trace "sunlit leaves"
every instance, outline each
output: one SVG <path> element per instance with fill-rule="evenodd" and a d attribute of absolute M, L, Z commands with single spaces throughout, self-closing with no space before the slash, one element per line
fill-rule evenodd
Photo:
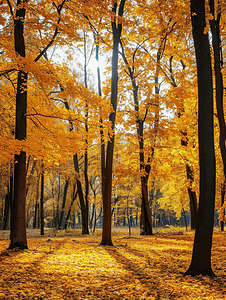
<path fill-rule="evenodd" d="M 2 299 L 14 299 L 18 298 L 41 299 L 47 298 L 64 299 L 105 299 L 109 298 L 118 299 L 169 299 L 173 297 L 177 299 L 223 299 L 225 290 L 224 274 L 225 264 L 224 256 L 225 248 L 223 235 L 215 232 L 213 250 L 214 254 L 213 267 L 218 276 L 214 280 L 206 276 L 186 277 L 182 275 L 189 261 L 189 256 L 192 246 L 193 234 L 175 235 L 166 234 L 150 237 L 133 236 L 127 239 L 125 235 L 115 234 L 114 238 L 115 248 L 99 246 L 99 237 L 78 237 L 29 239 L 29 249 L 22 252 L 16 252 L 8 251 L 8 255 L 3 251 L 9 241 L 4 240 L 0 241 L 1 261 L 0 270 L 2 275 L 0 282 Z"/>

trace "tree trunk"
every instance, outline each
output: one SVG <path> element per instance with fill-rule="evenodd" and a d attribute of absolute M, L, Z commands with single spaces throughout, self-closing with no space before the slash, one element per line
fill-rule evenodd
<path fill-rule="evenodd" d="M 140 161 L 141 181 L 142 198 L 141 211 L 140 235 L 152 235 L 152 221 L 150 209 L 149 205 L 148 192 L 148 180 L 151 168 L 150 165 L 150 158 L 148 158 L 147 164 L 145 164 L 144 159 L 144 150 L 143 129 L 144 121 L 140 120 L 139 121 L 137 127 L 138 137 L 139 141 L 140 157 Z M 142 173 L 145 171 L 145 174 Z"/>
<path fill-rule="evenodd" d="M 214 56 L 214 61 L 215 81 L 216 91 L 215 95 L 216 99 L 217 114 L 219 123 L 220 134 L 219 139 L 219 143 L 223 165 L 224 176 L 226 179 L 226 144 L 225 146 L 226 138 L 226 130 L 224 114 L 223 100 L 224 96 L 223 76 L 222 71 L 223 67 L 223 63 L 222 50 L 220 32 L 220 26 L 221 12 L 219 0 L 216 11 L 215 8 L 216 3 L 212 0 L 209 1 L 210 8 L 210 12 L 213 16 L 213 19 L 209 20 L 212 34 L 212 41 Z M 224 203 L 225 189 L 225 182 L 223 183 L 221 194 L 221 207 Z M 222 220 L 220 223 L 221 231 L 224 231 L 224 223 Z"/>
<path fill-rule="evenodd" d="M 197 201 L 196 192 L 192 191 L 192 189 L 191 187 L 194 180 L 193 173 L 193 171 L 187 163 L 186 165 L 187 179 L 188 179 L 190 183 L 190 187 L 188 188 L 188 192 L 190 203 L 190 207 L 191 225 L 191 229 L 196 229 L 197 219 L 198 214 Z"/>
<path fill-rule="evenodd" d="M 66 230 L 68 225 L 68 222 L 70 215 L 73 204 L 78 194 L 78 190 L 77 189 L 75 194 L 75 186 L 74 184 L 73 193 L 73 194 L 69 209 L 67 215 L 64 226 L 65 231 Z"/>
<path fill-rule="evenodd" d="M 10 234 L 10 243 L 9 248 L 14 248 L 18 247 L 21 249 L 27 249 L 26 218 L 26 152 L 21 150 L 20 154 L 15 154 L 14 181 L 14 197 L 12 207 L 12 213 L 11 218 L 12 218 Z M 18 72 L 17 86 L 16 101 L 16 114 L 15 139 L 22 141 L 26 139 L 27 131 L 27 122 L 26 118 L 27 106 L 27 80 L 28 74 L 20 69 Z M 26 3 L 26 1 L 18 0 L 17 3 L 16 16 L 14 20 L 14 39 L 15 51 L 17 55 L 24 58 L 25 54 L 24 28 L 25 10 L 23 3 Z"/>
<path fill-rule="evenodd" d="M 77 181 L 77 189 L 80 203 L 82 216 L 82 234 L 89 234 L 88 213 L 88 208 L 87 204 L 84 200 L 84 198 L 81 181 L 80 181 L 77 176 L 76 183 Z M 74 156 L 74 166 L 75 170 L 79 175 L 79 171 L 78 158 L 76 153 Z"/>
<path fill-rule="evenodd" d="M 79 165 L 77 153 L 73 156 L 73 158 L 74 168 L 78 175 L 76 179 L 77 186 L 77 190 L 81 207 L 82 219 L 82 234 L 89 234 L 88 218 L 89 218 L 88 202 L 88 198 L 87 194 L 88 190 L 87 189 L 86 196 L 86 201 L 84 201 L 84 197 L 83 193 L 82 186 L 81 182 L 79 178 Z M 67 101 L 64 101 L 65 108 L 68 110 L 70 110 L 69 106 Z M 69 120 L 70 131 L 74 130 L 73 129 L 73 123 Z M 67 228 L 67 224 L 65 222 L 65 229 Z M 88 177 L 87 176 L 86 183 L 87 184 Z M 87 159 L 87 155 L 85 160 L 86 161 Z M 63 90 L 61 86 L 61 90 Z"/>
<path fill-rule="evenodd" d="M 136 83 L 136 78 L 134 75 L 134 70 L 130 67 L 126 57 L 123 44 L 121 43 L 122 52 L 121 53 L 123 59 L 127 68 L 128 72 L 127 72 L 131 80 L 133 92 L 133 96 L 135 109 L 136 113 L 136 120 L 137 134 L 139 143 L 140 155 L 141 188 L 142 192 L 141 217 L 140 228 L 140 235 L 152 235 L 152 222 L 149 204 L 148 197 L 148 179 L 151 168 L 150 167 L 150 157 L 148 157 L 148 161 L 145 165 L 144 152 L 144 129 L 143 129 L 146 116 L 147 116 L 148 110 L 147 108 L 146 113 L 144 119 L 140 119 L 140 109 L 138 97 L 138 90 L 139 86 Z M 157 86 L 158 80 L 158 76 L 155 79 L 156 86 L 155 84 L 155 92 L 158 97 L 159 91 Z M 159 119 L 157 115 L 159 110 L 156 108 L 155 128 L 157 127 L 158 119 Z M 143 174 L 144 169 L 146 172 L 146 174 Z M 152 157 L 154 153 L 154 149 L 153 148 Z M 158 61 L 157 64 L 158 66 Z"/>
<path fill-rule="evenodd" d="M 100 121 L 99 119 L 100 125 L 100 130 L 101 148 L 101 179 L 102 195 L 102 199 L 103 197 L 104 183 L 104 179 L 105 161 L 105 147 L 104 136 L 103 123 L 101 107 L 100 108 Z M 95 38 L 96 48 L 96 60 L 98 64 L 97 71 L 98 89 L 98 94 L 101 98 L 102 97 L 101 82 L 100 72 L 99 63 L 99 41 L 98 37 Z"/>
<path fill-rule="evenodd" d="M 63 199 L 62 203 L 62 207 L 60 217 L 59 225 L 59 229 L 63 229 L 63 221 L 65 209 L 67 194 L 69 184 L 69 180 L 66 180 L 64 188 Z"/>
<path fill-rule="evenodd" d="M 213 92 L 212 71 L 210 51 L 208 35 L 204 30 L 206 26 L 205 17 L 205 0 L 191 0 L 191 15 L 197 67 L 198 89 L 198 101 L 199 105 L 198 118 L 199 157 L 200 173 L 200 192 L 198 216 L 193 249 L 192 260 L 189 268 L 185 273 L 185 275 L 197 275 L 199 274 L 213 276 L 214 274 L 211 267 L 211 257 L 212 239 L 214 219 L 215 191 L 215 178 L 216 168 L 215 163 L 214 142 L 213 119 Z"/>
<path fill-rule="evenodd" d="M 153 234 L 152 229 L 152 220 L 151 215 L 148 198 L 148 176 L 145 176 L 141 177 L 142 198 L 141 213 L 140 235 L 151 235 Z"/>
<path fill-rule="evenodd" d="M 36 200 L 34 213 L 33 224 L 33 229 L 36 229 L 37 227 L 38 212 L 39 208 L 39 204 L 37 200 Z"/>
<path fill-rule="evenodd" d="M 33 178 L 33 177 L 35 170 L 38 160 L 36 158 L 33 162 L 32 168 L 29 176 L 28 176 L 26 188 L 26 196 L 28 195 L 29 189 L 32 184 Z"/>
<path fill-rule="evenodd" d="M 112 183 L 113 157 L 114 149 L 115 131 L 115 123 L 117 107 L 118 85 L 118 50 L 122 28 L 122 23 L 118 21 L 116 16 L 117 8 L 117 2 L 115 2 L 113 6 L 112 12 L 114 13 L 114 18 L 112 22 L 113 42 L 112 65 L 111 90 L 111 102 L 113 110 L 109 116 L 109 120 L 111 123 L 111 131 L 109 134 L 109 140 L 107 146 L 106 161 L 104 173 L 104 178 L 103 201 L 103 219 L 102 238 L 101 245 L 107 245 L 112 246 L 111 231 L 112 220 L 111 215 L 111 205 Z M 122 17 L 124 8 L 125 0 L 121 0 L 119 6 L 119 11 L 118 13 L 119 17 Z"/>
<path fill-rule="evenodd" d="M 40 206 L 40 234 L 43 235 L 44 235 L 44 165 L 42 162 L 41 170 L 42 174 L 41 172 L 41 189 Z"/>
<path fill-rule="evenodd" d="M 39 176 L 37 180 L 36 193 L 36 198 L 35 209 L 33 223 L 33 229 L 34 229 L 38 228 L 39 218 L 39 189 L 40 173 Z"/>
<path fill-rule="evenodd" d="M 222 183 L 221 192 L 221 208 L 223 211 L 222 210 L 222 215 L 223 219 L 225 218 L 225 212 L 224 203 L 225 191 L 226 185 L 225 180 L 223 184 Z M 221 220 L 220 223 L 220 230 L 223 231 L 224 231 L 224 221 L 225 220 Z"/>
<path fill-rule="evenodd" d="M 3 230 L 7 230 L 9 227 L 9 222 L 11 210 L 12 202 L 13 186 L 13 177 L 11 174 L 10 179 L 10 181 L 8 185 L 8 189 L 7 194 L 5 200 L 4 216 L 3 221 Z"/>
<path fill-rule="evenodd" d="M 86 228 L 84 234 L 89 234 L 88 226 L 89 216 L 89 187 L 88 168 L 88 135 L 89 131 L 88 124 L 88 119 L 89 113 L 88 108 L 88 104 L 86 101 L 85 110 L 85 125 L 86 137 L 85 142 L 86 146 L 84 156 L 84 169 L 85 189 L 85 209 L 84 213 L 86 214 L 85 219 L 87 223 L 86 225 L 85 223 Z M 86 45 L 86 41 L 85 32 L 84 34 L 84 55 L 85 59 L 84 66 L 84 76 L 85 80 L 84 84 L 86 88 L 88 88 L 87 77 L 87 64 Z"/>

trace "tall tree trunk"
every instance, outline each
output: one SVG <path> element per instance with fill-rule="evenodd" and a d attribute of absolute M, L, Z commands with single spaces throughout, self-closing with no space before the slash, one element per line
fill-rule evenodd
<path fill-rule="evenodd" d="M 12 219 L 10 233 L 10 243 L 9 248 L 13 248 L 18 247 L 21 249 L 27 249 L 26 218 L 26 152 L 22 151 L 20 153 L 15 155 L 14 180 L 14 195 L 12 209 L 12 213 L 11 217 Z M 18 72 L 17 86 L 16 99 L 16 116 L 15 139 L 21 140 L 21 141 L 26 139 L 27 131 L 27 122 L 26 118 L 27 106 L 27 80 L 28 74 L 20 69 Z M 18 57 L 25 57 L 24 25 L 25 13 L 26 12 L 23 3 L 26 4 L 27 1 L 18 0 L 17 3 L 16 15 L 14 21 L 14 39 L 15 51 Z"/>
<path fill-rule="evenodd" d="M 87 219 L 87 227 L 84 233 L 87 234 L 89 234 L 88 226 L 89 216 L 89 187 L 88 168 L 88 135 L 89 131 L 88 124 L 88 119 L 89 113 L 88 108 L 88 104 L 86 101 L 85 110 L 85 125 L 86 137 L 85 142 L 86 146 L 84 156 L 84 169 L 85 189 L 85 209 L 84 213 L 86 214 L 85 219 L 86 221 Z M 84 83 L 86 88 L 88 88 L 87 69 L 87 60 L 86 41 L 85 32 L 84 35 L 84 55 L 85 59 L 84 66 L 84 75 L 85 81 Z"/>
<path fill-rule="evenodd" d="M 118 50 L 122 28 L 122 23 L 118 20 L 116 16 L 117 12 L 117 2 L 115 2 L 112 11 L 114 15 L 114 19 L 112 21 L 113 45 L 112 62 L 111 92 L 111 102 L 113 110 L 109 117 L 109 121 L 111 122 L 111 131 L 109 134 L 109 140 L 107 146 L 106 161 L 104 173 L 104 178 L 103 201 L 103 219 L 102 238 L 101 245 L 113 245 L 111 237 L 111 228 L 112 224 L 111 211 L 111 205 L 112 183 L 113 159 L 114 148 L 115 132 L 115 123 L 117 107 L 118 85 Z M 122 18 L 125 2 L 127 0 L 121 0 L 119 6 L 118 16 Z"/>
<path fill-rule="evenodd" d="M 43 235 L 44 235 L 44 165 L 42 162 L 41 169 L 41 188 L 40 205 L 40 234 Z"/>
<path fill-rule="evenodd" d="M 66 203 L 67 193 L 69 184 L 69 180 L 67 179 L 65 183 L 63 197 L 61 212 L 60 214 L 59 229 L 63 229 L 63 221 L 65 209 Z"/>
<path fill-rule="evenodd" d="M 82 184 L 79 178 L 79 165 L 77 152 L 74 156 L 73 154 L 73 160 L 75 172 L 77 172 L 77 176 L 76 180 L 77 186 L 77 190 L 81 207 L 82 219 L 82 234 L 89 234 L 88 218 L 89 214 L 88 207 L 88 196 L 86 197 L 86 201 L 84 201 L 84 197 L 82 188 Z M 68 110 L 70 110 L 69 106 L 67 101 L 64 101 L 65 108 Z M 69 120 L 70 131 L 74 130 L 73 129 L 73 123 Z M 65 227 L 66 226 L 67 228 L 67 225 L 63 226 Z M 61 90 L 63 90 L 61 86 Z"/>
<path fill-rule="evenodd" d="M 221 192 L 221 209 L 222 213 L 221 211 L 222 217 L 221 215 L 222 219 L 220 221 L 220 230 L 223 231 L 224 231 L 224 225 L 225 213 L 225 209 L 224 202 L 225 194 L 226 182 L 224 181 L 223 185 L 222 183 Z"/>
<path fill-rule="evenodd" d="M 103 198 L 104 180 L 105 161 L 105 148 L 104 135 L 103 124 L 102 113 L 102 109 L 100 106 L 100 121 L 99 119 L 100 125 L 100 130 L 101 148 L 101 176 L 102 198 Z M 96 36 L 95 38 L 96 48 L 96 60 L 98 64 L 97 69 L 98 90 L 98 94 L 101 98 L 102 97 L 101 82 L 100 72 L 99 63 L 99 37 Z"/>
<path fill-rule="evenodd" d="M 196 58 L 197 67 L 198 89 L 198 102 L 199 106 L 198 117 L 199 160 L 200 170 L 200 193 L 197 223 L 193 248 L 192 260 L 189 268 L 185 273 L 185 275 L 197 275 L 199 274 L 213 276 L 214 274 L 211 267 L 211 257 L 212 239 L 214 219 L 215 191 L 215 182 L 216 172 L 214 146 L 213 113 L 213 93 L 212 70 L 210 51 L 208 35 L 205 32 L 206 23 L 205 18 L 205 0 L 191 0 L 191 15 Z"/>
<path fill-rule="evenodd" d="M 190 205 L 191 228 L 192 229 L 196 229 L 196 228 L 198 212 L 197 199 L 196 192 L 192 190 L 192 185 L 194 181 L 194 177 L 193 170 L 187 162 L 186 164 L 186 168 L 187 178 L 189 182 L 188 192 Z M 181 143 L 182 146 L 187 147 L 188 143 L 187 135 L 187 131 L 181 131 L 182 134 Z M 172 67 L 172 61 L 173 57 L 171 55 L 170 62 L 171 85 L 177 88 L 177 85 L 173 76 Z M 179 119 L 184 112 L 184 108 L 182 107 L 178 113 L 178 117 Z M 185 70 L 185 66 L 182 61 L 183 70 Z"/>
<path fill-rule="evenodd" d="M 220 134 L 219 139 L 219 143 L 223 164 L 224 178 L 224 182 L 221 193 L 221 205 L 223 208 L 225 191 L 226 167 L 226 130 L 224 112 L 223 101 L 224 95 L 223 76 L 222 72 L 223 66 L 223 59 L 221 42 L 220 31 L 221 10 L 220 3 L 218 0 L 217 9 L 215 9 L 216 2 L 213 0 L 209 1 L 210 8 L 210 12 L 213 17 L 210 21 L 209 20 L 212 34 L 212 41 L 214 57 L 214 61 L 215 81 L 216 91 L 215 95 L 216 101 L 217 113 L 219 124 Z M 222 220 L 220 223 L 222 232 L 224 229 L 224 223 Z"/>

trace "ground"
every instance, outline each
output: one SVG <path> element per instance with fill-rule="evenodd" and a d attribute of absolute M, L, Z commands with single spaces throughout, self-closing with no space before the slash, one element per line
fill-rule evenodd
<path fill-rule="evenodd" d="M 144 299 L 160 300 L 173 299 L 226 299 L 226 262 L 225 258 L 226 248 L 226 233 L 215 230 L 213 240 L 212 264 L 216 277 L 212 278 L 205 276 L 182 276 L 190 264 L 194 232 L 165 231 L 149 236 L 139 236 L 138 231 L 133 230 L 130 237 L 127 231 L 113 231 L 112 239 L 115 247 L 100 246 L 101 237 L 99 231 L 95 235 L 83 236 L 76 231 L 60 232 L 46 231 L 45 237 L 40 237 L 38 231 L 30 230 L 28 234 L 28 250 L 6 250 L 9 244 L 8 232 L 0 231 L 0 299 L 41 299 L 45 300 L 52 299 Z"/>

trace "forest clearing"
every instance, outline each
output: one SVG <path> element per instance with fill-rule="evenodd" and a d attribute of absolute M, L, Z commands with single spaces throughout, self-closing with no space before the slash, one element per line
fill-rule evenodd
<path fill-rule="evenodd" d="M 226 242 L 226 235 L 216 229 L 213 235 L 212 264 L 216 276 L 212 278 L 207 276 L 182 276 L 189 264 L 191 258 L 194 233 L 177 231 L 173 232 L 169 229 L 152 236 L 140 236 L 135 230 L 130 237 L 127 231 L 121 229 L 117 231 L 113 230 L 112 234 L 114 247 L 100 245 L 101 234 L 98 229 L 96 235 L 78 235 L 73 231 L 69 231 L 64 235 L 58 232 L 55 237 L 51 234 L 42 237 L 38 237 L 39 232 L 34 230 L 28 232 L 28 240 L 29 250 L 5 250 L 10 242 L 1 230 L 0 237 L 0 269 L 1 275 L 0 284 L 1 288 L 0 293 L 0 299 L 87 299 L 150 299 L 154 300 L 173 299 L 226 299 L 226 264 L 225 260 Z"/>

